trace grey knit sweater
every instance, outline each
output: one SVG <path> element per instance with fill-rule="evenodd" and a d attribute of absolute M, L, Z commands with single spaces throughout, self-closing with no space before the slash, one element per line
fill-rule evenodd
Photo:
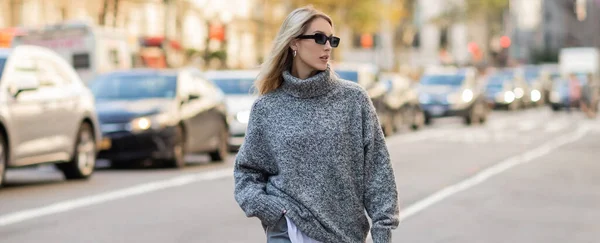
<path fill-rule="evenodd" d="M 272 226 L 285 215 L 292 220 L 303 233 L 316 240 L 326 243 L 365 243 L 369 229 L 368 215 L 373 222 L 371 233 L 375 243 L 391 242 L 391 230 L 397 228 L 398 222 L 397 193 L 394 176 L 384 138 L 373 106 L 365 90 L 353 82 L 338 79 L 329 69 L 304 80 L 293 77 L 288 71 L 283 74 L 284 81 L 281 87 L 257 99 L 253 105 L 245 141 L 237 156 L 234 169 L 235 185 L 235 198 L 248 217 L 258 217 L 264 227 Z"/>

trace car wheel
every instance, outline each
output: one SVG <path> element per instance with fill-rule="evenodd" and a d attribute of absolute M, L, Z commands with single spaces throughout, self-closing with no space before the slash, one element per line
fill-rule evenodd
<path fill-rule="evenodd" d="M 404 116 L 406 112 L 403 112 L 402 110 L 398 110 L 394 112 L 392 116 L 392 123 L 394 128 L 394 132 L 396 132 L 400 131 L 403 127 L 405 123 L 405 121 Z"/>
<path fill-rule="evenodd" d="M 411 127 L 413 130 L 417 130 L 423 127 L 426 122 L 426 116 L 423 110 L 419 108 L 415 108 L 414 111 L 413 118 L 413 122 L 411 126 Z"/>
<path fill-rule="evenodd" d="M 474 104 L 469 113 L 464 117 L 464 121 L 466 125 L 470 125 L 479 123 L 481 118 L 483 115 L 485 111 L 485 109 L 483 105 L 479 102 L 478 102 Z"/>
<path fill-rule="evenodd" d="M 173 137 L 174 143 L 172 147 L 172 153 L 173 157 L 172 158 L 167 160 L 167 163 L 169 167 L 176 168 L 181 168 L 185 167 L 186 164 L 185 159 L 186 152 L 185 133 L 182 126 L 177 126 L 175 132 L 174 139 Z"/>
<path fill-rule="evenodd" d="M 0 133 L 0 189 L 5 183 L 6 173 L 8 157 L 7 148 L 4 136 L 3 137 Z"/>
<path fill-rule="evenodd" d="M 432 118 L 429 114 L 428 116 L 426 112 L 425 114 L 425 125 L 431 125 L 432 123 Z"/>
<path fill-rule="evenodd" d="M 227 158 L 229 151 L 229 132 L 226 125 L 224 124 L 223 124 L 220 131 L 219 136 L 218 146 L 216 150 L 210 153 L 209 154 L 212 162 L 224 162 Z"/>
<path fill-rule="evenodd" d="M 381 117 L 383 121 L 382 122 L 382 129 L 386 137 L 389 136 L 393 135 L 395 131 L 394 124 L 392 116 L 388 114 Z"/>
<path fill-rule="evenodd" d="M 85 179 L 90 177 L 93 173 L 96 162 L 96 143 L 91 126 L 87 123 L 83 123 L 80 128 L 76 139 L 74 151 L 71 161 L 66 163 L 58 164 L 57 166 L 63 173 L 67 179 Z"/>
<path fill-rule="evenodd" d="M 482 108 L 479 118 L 479 122 L 480 124 L 484 124 L 487 120 L 488 114 L 489 116 L 490 109 L 487 105 L 483 104 L 482 105 L 481 104 Z"/>
<path fill-rule="evenodd" d="M 551 107 L 552 110 L 556 112 L 560 110 L 560 106 L 552 104 Z"/>

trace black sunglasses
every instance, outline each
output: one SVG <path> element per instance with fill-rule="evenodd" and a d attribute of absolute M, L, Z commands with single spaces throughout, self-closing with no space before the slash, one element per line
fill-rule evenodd
<path fill-rule="evenodd" d="M 321 45 L 325 45 L 327 41 L 329 41 L 331 46 L 334 48 L 338 46 L 340 41 L 340 39 L 339 37 L 331 36 L 329 37 L 322 33 L 316 33 L 312 35 L 303 35 L 296 37 L 299 39 L 314 39 L 316 43 Z"/>

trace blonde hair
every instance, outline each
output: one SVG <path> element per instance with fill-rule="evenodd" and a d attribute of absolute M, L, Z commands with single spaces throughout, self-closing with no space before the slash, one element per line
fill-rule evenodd
<path fill-rule="evenodd" d="M 296 9 L 290 13 L 282 24 L 278 33 L 275 39 L 270 53 L 261 66 L 260 72 L 255 83 L 256 90 L 262 95 L 270 92 L 278 88 L 281 84 L 283 79 L 282 76 L 283 72 L 291 68 L 293 57 L 292 51 L 289 46 L 292 40 L 306 31 L 313 20 L 317 18 L 322 18 L 326 20 L 333 26 L 333 22 L 329 16 L 309 5 L 308 6 Z"/>

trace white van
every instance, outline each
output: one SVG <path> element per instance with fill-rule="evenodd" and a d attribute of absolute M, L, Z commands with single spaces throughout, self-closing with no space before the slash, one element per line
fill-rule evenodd
<path fill-rule="evenodd" d="M 559 59 L 559 67 L 562 74 L 567 75 L 573 73 L 588 74 L 592 74 L 596 79 L 600 73 L 600 51 L 598 48 L 590 47 L 575 47 L 573 48 L 564 48 L 560 50 Z"/>
<path fill-rule="evenodd" d="M 129 44 L 128 35 L 123 31 L 96 26 L 85 22 L 75 22 L 71 23 L 63 23 L 30 30 L 25 35 L 15 37 L 12 46 L 25 45 L 34 45 L 49 48 L 57 53 L 73 66 L 82 79 L 86 84 L 99 74 L 112 71 L 132 68 L 132 49 Z"/>

